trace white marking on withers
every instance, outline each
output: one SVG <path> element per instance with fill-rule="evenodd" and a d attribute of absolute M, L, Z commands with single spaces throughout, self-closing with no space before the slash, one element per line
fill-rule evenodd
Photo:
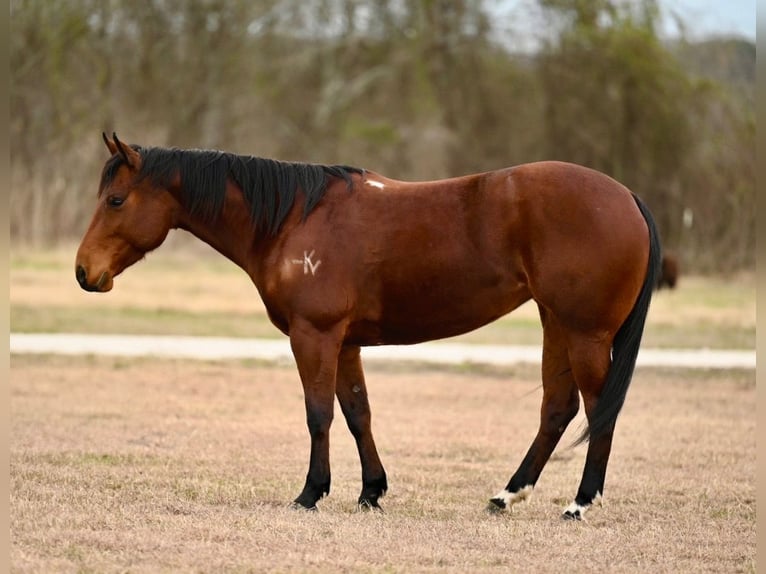
<path fill-rule="evenodd" d="M 385 187 L 384 183 L 374 180 L 369 180 L 369 179 L 365 181 L 365 184 L 368 185 L 382 189 Z"/>
<path fill-rule="evenodd" d="M 501 500 L 504 502 L 507 508 L 528 498 L 532 493 L 534 486 L 530 484 L 513 493 L 512 493 L 505 489 L 504 489 L 492 498 Z"/>

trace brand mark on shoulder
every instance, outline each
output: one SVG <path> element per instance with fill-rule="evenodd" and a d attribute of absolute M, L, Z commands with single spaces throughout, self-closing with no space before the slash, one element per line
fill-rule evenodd
<path fill-rule="evenodd" d="M 315 275 L 317 270 L 321 264 L 321 260 L 317 260 L 316 262 L 312 261 L 315 253 L 315 249 L 310 252 L 304 251 L 303 259 L 292 259 L 290 263 L 297 265 L 303 265 L 303 271 L 305 276 L 310 272 L 313 277 Z"/>

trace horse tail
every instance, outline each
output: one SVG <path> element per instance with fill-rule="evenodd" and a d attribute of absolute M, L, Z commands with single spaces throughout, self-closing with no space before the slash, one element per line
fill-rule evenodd
<path fill-rule="evenodd" d="M 653 217 L 648 209 L 638 196 L 633 196 L 647 224 L 649 232 L 649 256 L 647 270 L 642 288 L 632 310 L 615 335 L 612 348 L 612 361 L 600 396 L 589 422 L 589 426 L 584 429 L 574 444 L 577 445 L 603 433 L 612 430 L 625 400 L 635 367 L 645 323 L 653 292 L 660 276 L 662 258 L 660 238 Z"/>

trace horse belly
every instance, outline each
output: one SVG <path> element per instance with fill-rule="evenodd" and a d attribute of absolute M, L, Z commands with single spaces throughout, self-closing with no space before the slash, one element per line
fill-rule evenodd
<path fill-rule="evenodd" d="M 489 323 L 508 313 L 529 299 L 530 295 L 525 283 L 509 272 L 497 273 L 467 268 L 443 274 L 414 274 L 406 283 L 390 284 L 383 289 L 379 317 L 375 320 L 363 320 L 356 327 L 361 340 L 358 344 L 409 344 L 450 337 L 471 331 Z"/>

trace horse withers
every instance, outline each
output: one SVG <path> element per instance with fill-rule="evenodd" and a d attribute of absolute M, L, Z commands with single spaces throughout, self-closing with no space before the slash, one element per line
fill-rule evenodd
<path fill-rule="evenodd" d="M 650 212 L 637 196 L 608 176 L 585 167 L 559 162 L 540 162 L 446 180 L 411 183 L 349 166 L 283 162 L 210 150 L 188 150 L 130 145 L 103 135 L 111 156 L 103 168 L 94 215 L 76 255 L 75 276 L 83 290 L 107 292 L 122 271 L 162 244 L 170 229 L 183 229 L 198 237 L 242 268 L 253 281 L 275 326 L 288 336 L 302 383 L 311 448 L 305 486 L 292 505 L 311 510 L 330 489 L 329 433 L 336 396 L 357 446 L 363 471 L 359 508 L 378 508 L 388 482 L 371 433 L 371 416 L 360 352 L 361 346 L 415 343 L 453 336 L 481 327 L 533 299 L 538 307 L 543 329 L 542 372 L 543 395 L 539 430 L 524 459 L 503 490 L 490 499 L 488 508 L 499 512 L 528 496 L 582 400 L 588 423 L 579 440 L 588 442 L 584 472 L 574 500 L 564 511 L 564 518 L 579 519 L 602 493 L 614 430 L 633 373 L 641 337 L 661 259 L 659 239 Z"/>

